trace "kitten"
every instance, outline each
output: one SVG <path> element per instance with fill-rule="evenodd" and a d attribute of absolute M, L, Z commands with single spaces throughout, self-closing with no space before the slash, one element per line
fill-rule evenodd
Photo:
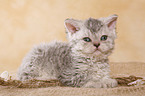
<path fill-rule="evenodd" d="M 109 75 L 109 71 L 110 71 L 108 62 L 108 56 L 112 53 L 114 46 L 114 41 L 116 37 L 115 26 L 116 28 L 117 15 L 113 15 L 108 17 L 96 19 L 90 18 L 84 21 L 72 19 L 66 19 L 65 21 L 65 25 L 67 36 L 69 42 L 68 43 L 62 42 L 57 42 L 55 41 L 47 44 L 43 43 L 34 47 L 27 55 L 23 60 L 18 72 L 18 79 L 24 81 L 22 80 L 33 79 L 39 79 L 43 80 L 50 79 L 56 79 L 60 80 L 63 84 L 67 86 L 79 87 L 83 87 L 104 88 L 115 87 L 117 86 L 117 82 L 115 79 L 111 79 Z"/>

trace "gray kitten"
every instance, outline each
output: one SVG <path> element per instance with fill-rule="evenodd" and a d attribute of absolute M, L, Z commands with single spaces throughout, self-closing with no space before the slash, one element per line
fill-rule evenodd
<path fill-rule="evenodd" d="M 50 79 L 56 79 L 60 80 L 63 84 L 67 86 L 79 87 L 83 87 L 104 88 L 115 87 L 117 86 L 117 82 L 115 79 L 111 79 L 109 75 L 110 70 L 109 67 L 108 60 L 108 56 L 112 53 L 114 46 L 114 41 L 116 37 L 115 26 L 116 28 L 117 15 L 113 15 L 108 17 L 104 18 L 95 19 L 91 18 L 82 21 L 80 20 L 70 19 L 66 19 L 65 21 L 65 25 L 67 36 L 67 37 L 69 41 L 68 43 L 60 42 L 52 42 L 47 44 L 43 43 L 34 47 L 27 55 L 23 60 L 18 72 L 18 79 L 24 81 L 22 80 L 33 79 L 39 79 L 43 80 Z"/>

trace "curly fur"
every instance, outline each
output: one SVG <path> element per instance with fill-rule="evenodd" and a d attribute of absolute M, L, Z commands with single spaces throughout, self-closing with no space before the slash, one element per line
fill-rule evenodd
<path fill-rule="evenodd" d="M 92 18 L 82 21 L 80 20 L 70 19 L 66 19 L 65 22 L 67 37 L 69 41 L 68 43 L 54 41 L 50 43 L 43 43 L 34 47 L 26 56 L 23 60 L 18 72 L 18 79 L 24 81 L 22 80 L 33 79 L 39 79 L 43 80 L 50 79 L 57 79 L 61 81 L 64 85 L 76 87 L 83 87 L 104 88 L 113 87 L 117 86 L 117 81 L 113 79 L 110 78 L 109 73 L 110 69 L 109 68 L 108 57 L 112 52 L 114 48 L 114 41 L 116 37 L 115 26 L 116 21 L 117 17 L 116 15 L 113 15 L 105 18 L 94 19 Z M 100 39 L 102 35 L 107 35 L 108 39 L 105 41 L 101 41 Z M 84 37 L 88 37 L 92 40 L 91 42 L 87 42 L 83 40 Z M 97 48 L 93 45 L 97 43 L 101 45 Z"/>

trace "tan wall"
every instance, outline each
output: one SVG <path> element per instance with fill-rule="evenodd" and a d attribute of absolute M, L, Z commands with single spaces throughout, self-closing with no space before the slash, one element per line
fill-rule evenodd
<path fill-rule="evenodd" d="M 118 23 L 117 26 L 118 38 L 116 41 L 116 48 L 113 54 L 110 58 L 110 61 L 124 62 L 129 61 L 136 61 L 145 62 L 145 0 L 0 0 L 0 72 L 6 70 L 11 71 L 15 71 L 20 64 L 23 57 L 34 44 L 37 44 L 43 41 L 48 42 L 55 39 L 60 40 L 66 40 L 65 37 L 64 27 L 63 23 L 65 19 L 70 17 L 78 19 L 85 19 L 91 17 L 97 18 L 100 17 L 105 17 L 115 13 L 119 15 Z"/>

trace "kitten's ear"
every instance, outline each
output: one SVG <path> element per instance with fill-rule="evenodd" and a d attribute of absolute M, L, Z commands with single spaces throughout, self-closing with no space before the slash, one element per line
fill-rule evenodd
<path fill-rule="evenodd" d="M 107 19 L 106 23 L 109 29 L 112 30 L 116 28 L 116 24 L 118 16 L 115 14 L 110 16 L 107 18 Z"/>
<path fill-rule="evenodd" d="M 66 19 L 65 21 L 65 25 L 66 31 L 71 33 L 72 34 L 76 33 L 79 29 L 80 31 L 79 25 L 79 21 L 78 20 L 70 19 Z"/>

